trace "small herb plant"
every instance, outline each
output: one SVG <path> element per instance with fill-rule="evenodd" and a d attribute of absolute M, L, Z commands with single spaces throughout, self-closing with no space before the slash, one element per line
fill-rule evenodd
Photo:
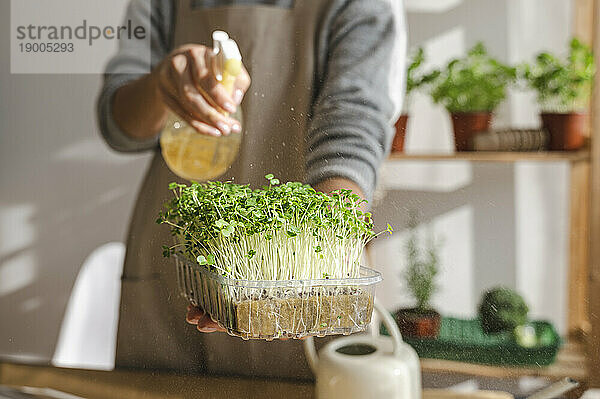
<path fill-rule="evenodd" d="M 570 52 L 566 59 L 562 59 L 548 52 L 538 54 L 534 63 L 530 65 L 526 64 L 521 67 L 521 75 L 530 87 L 536 91 L 538 102 L 544 111 L 565 113 L 586 110 L 591 92 L 591 87 L 595 71 L 593 53 L 589 46 L 575 38 L 570 41 Z"/>
<path fill-rule="evenodd" d="M 407 69 L 406 96 L 408 97 L 412 92 L 421 87 L 430 83 L 436 79 L 440 72 L 436 70 L 428 74 L 422 73 L 422 67 L 425 60 L 425 56 L 423 48 L 419 47 L 413 54 L 410 60 L 410 63 Z"/>
<path fill-rule="evenodd" d="M 222 182 L 193 183 L 189 186 L 173 183 L 169 186 L 175 196 L 166 206 L 166 210 L 160 214 L 157 222 L 169 225 L 176 240 L 176 245 L 163 247 L 165 257 L 177 252 L 226 277 L 249 280 L 274 280 L 352 278 L 359 277 L 360 261 L 364 245 L 376 236 L 372 230 L 373 224 L 370 213 L 361 211 L 360 207 L 365 201 L 349 190 L 341 190 L 328 194 L 318 192 L 310 186 L 295 182 L 282 183 L 270 174 L 265 176 L 269 183 L 265 188 L 252 190 L 249 186 Z"/>
<path fill-rule="evenodd" d="M 516 79 L 516 69 L 506 65 L 488 55 L 487 51 L 482 43 L 478 43 L 468 53 L 466 57 L 452 60 L 433 82 L 431 95 L 435 103 L 442 104 L 450 113 L 483 112 L 491 112 L 505 99 L 507 87 Z"/>
<path fill-rule="evenodd" d="M 419 248 L 419 242 L 416 230 L 416 223 L 411 221 L 410 232 L 410 236 L 406 244 L 407 261 L 408 265 L 404 275 L 406 281 L 407 287 L 416 301 L 416 311 L 423 314 L 431 309 L 430 301 L 432 296 L 437 289 L 435 278 L 439 271 L 439 257 L 437 253 L 438 247 L 431 236 L 425 254 L 422 254 Z"/>

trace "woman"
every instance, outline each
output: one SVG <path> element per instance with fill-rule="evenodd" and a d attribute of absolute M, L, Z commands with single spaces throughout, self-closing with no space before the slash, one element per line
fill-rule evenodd
<path fill-rule="evenodd" d="M 161 256 L 161 245 L 170 241 L 168 229 L 154 224 L 155 217 L 170 194 L 166 184 L 179 179 L 168 170 L 158 150 L 158 136 L 165 122 L 168 109 L 175 111 L 201 134 L 226 135 L 241 129 L 239 122 L 218 112 L 219 108 L 231 112 L 242 106 L 244 137 L 238 157 L 227 173 L 218 178 L 256 186 L 263 185 L 265 173 L 274 173 L 282 181 L 304 181 L 323 191 L 348 188 L 368 198 L 374 190 L 377 170 L 387 151 L 392 137 L 392 123 L 400 108 L 405 39 L 400 0 L 158 0 L 154 1 L 132 0 L 126 17 L 139 23 L 150 20 L 152 56 L 150 62 L 143 57 L 144 49 L 124 45 L 108 66 L 103 88 L 98 101 L 98 117 L 102 133 L 110 146 L 119 151 L 156 151 L 141 189 L 131 224 L 122 283 L 122 295 L 116 365 L 124 367 L 164 368 L 181 370 L 286 377 L 310 377 L 300 343 L 295 341 L 249 342 L 220 333 L 201 334 L 183 321 L 185 301 L 178 297 L 173 264 Z M 211 73 L 212 51 L 208 48 L 213 30 L 224 30 L 238 43 L 247 69 L 238 77 L 233 94 L 228 94 Z M 199 309 L 190 309 L 186 318 L 202 332 L 214 332 L 218 327 Z M 140 74 L 119 74 L 136 68 Z"/>

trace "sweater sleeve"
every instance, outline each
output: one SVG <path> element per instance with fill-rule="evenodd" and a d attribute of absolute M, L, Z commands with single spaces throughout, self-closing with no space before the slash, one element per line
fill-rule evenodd
<path fill-rule="evenodd" d="M 402 0 L 340 0 L 325 20 L 318 44 L 317 86 L 308 133 L 308 141 L 306 161 L 308 184 L 315 184 L 328 178 L 341 177 L 354 181 L 363 191 L 367 199 L 371 198 L 376 184 L 377 170 L 389 150 L 393 136 L 393 122 L 400 112 L 404 86 L 404 72 L 406 48 L 406 37 L 402 4 Z"/>
<path fill-rule="evenodd" d="M 148 51 L 148 43 L 141 41 L 120 41 L 118 53 L 107 64 L 102 88 L 98 97 L 96 107 L 98 124 L 101 132 L 108 145 L 117 151 L 130 152 L 149 150 L 155 148 L 158 144 L 158 137 L 141 140 L 132 138 L 122 131 L 113 118 L 112 109 L 112 103 L 115 92 L 124 85 L 145 75 L 168 54 L 172 47 L 173 7 L 171 0 L 131 0 L 128 7 L 125 20 L 131 20 L 134 25 L 148 26 L 150 30 L 150 51 Z"/>

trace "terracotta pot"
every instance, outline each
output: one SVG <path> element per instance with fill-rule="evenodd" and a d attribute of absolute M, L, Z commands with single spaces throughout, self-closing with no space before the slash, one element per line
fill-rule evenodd
<path fill-rule="evenodd" d="M 541 113 L 543 128 L 548 131 L 550 139 L 549 150 L 575 150 L 581 148 L 584 143 L 584 131 L 586 127 L 587 117 L 587 113 Z"/>
<path fill-rule="evenodd" d="M 403 152 L 404 142 L 405 141 L 406 129 L 408 118 L 408 114 L 402 114 L 396 122 L 395 127 L 396 132 L 392 144 L 392 152 Z"/>
<path fill-rule="evenodd" d="M 430 310 L 423 312 L 415 308 L 411 308 L 409 309 L 400 309 L 395 314 L 396 321 L 403 336 L 415 338 L 435 338 L 439 333 L 441 322 L 441 317 L 439 313 L 433 310 Z"/>
<path fill-rule="evenodd" d="M 472 151 L 473 147 L 472 138 L 479 132 L 488 131 L 490 127 L 492 116 L 492 112 L 467 112 L 463 113 L 452 113 L 451 116 L 453 125 L 455 140 L 456 151 Z"/>

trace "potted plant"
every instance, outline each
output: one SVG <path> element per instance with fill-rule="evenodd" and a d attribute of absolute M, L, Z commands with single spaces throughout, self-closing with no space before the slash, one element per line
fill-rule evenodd
<path fill-rule="evenodd" d="M 193 183 L 189 185 L 170 183 L 175 197 L 166 204 L 157 221 L 170 227 L 175 243 L 163 246 L 163 255 L 175 257 L 181 293 L 193 304 L 201 307 L 230 334 L 247 339 L 299 338 L 310 335 L 347 334 L 364 330 L 370 322 L 373 306 L 375 284 L 382 280 L 380 274 L 360 266 L 361 254 L 366 243 L 377 236 L 373 232 L 371 215 L 359 210 L 365 201 L 349 190 L 341 190 L 328 194 L 315 191 L 312 187 L 296 182 L 281 183 L 272 175 L 265 176 L 269 184 L 262 189 L 226 182 Z"/>
<path fill-rule="evenodd" d="M 527 315 L 529 310 L 523 298 L 517 293 L 509 288 L 501 287 L 496 287 L 485 292 L 482 298 L 479 308 L 479 315 L 482 328 L 485 333 L 497 333 L 513 331 L 517 327 L 526 324 L 528 320 Z"/>
<path fill-rule="evenodd" d="M 486 334 L 493 334 L 506 333 L 511 334 L 515 342 L 522 347 L 533 347 L 548 337 L 541 336 L 539 337 L 533 324 L 529 323 L 528 316 L 529 309 L 524 299 L 514 290 L 504 287 L 495 287 L 485 292 L 482 298 L 479 308 L 479 318 L 482 329 Z"/>
<path fill-rule="evenodd" d="M 422 68 L 423 64 L 425 61 L 425 57 L 423 48 L 419 47 L 413 54 L 410 59 L 410 63 L 407 69 L 406 84 L 406 93 L 403 107 L 403 111 L 399 117 L 395 125 L 396 133 L 392 145 L 392 152 L 402 152 L 404 148 L 404 144 L 406 133 L 406 128 L 408 120 L 408 113 L 407 111 L 410 104 L 411 94 L 416 90 L 431 82 L 439 75 L 439 71 L 434 71 L 428 74 L 423 73 Z"/>
<path fill-rule="evenodd" d="M 570 52 L 565 61 L 552 54 L 545 52 L 539 54 L 532 65 L 522 65 L 522 75 L 530 87 L 537 92 L 537 99 L 541 109 L 541 117 L 543 126 L 550 135 L 550 150 L 574 150 L 582 147 L 584 142 L 584 133 L 587 117 L 587 110 L 595 68 L 593 54 L 590 48 L 577 39 L 572 39 L 570 43 Z"/>
<path fill-rule="evenodd" d="M 516 69 L 505 65 L 488 55 L 487 51 L 482 43 L 478 43 L 468 53 L 465 57 L 452 60 L 433 83 L 431 95 L 435 103 L 441 104 L 450 112 L 454 130 L 456 150 L 461 151 L 472 150 L 472 138 L 477 132 L 489 130 L 493 111 L 505 99 L 507 86 L 516 79 Z"/>
<path fill-rule="evenodd" d="M 416 222 L 410 221 L 410 236 L 406 243 L 407 261 L 407 268 L 404 274 L 406 285 L 416 303 L 416 307 L 399 309 L 395 314 L 396 321 L 402 334 L 407 337 L 420 338 L 435 338 L 439 332 L 441 321 L 441 315 L 433 309 L 430 303 L 431 298 L 437 288 L 435 278 L 439 270 L 438 246 L 434 241 L 433 237 L 430 237 L 426 251 L 426 254 L 422 254 L 419 248 L 418 238 L 416 230 Z"/>

